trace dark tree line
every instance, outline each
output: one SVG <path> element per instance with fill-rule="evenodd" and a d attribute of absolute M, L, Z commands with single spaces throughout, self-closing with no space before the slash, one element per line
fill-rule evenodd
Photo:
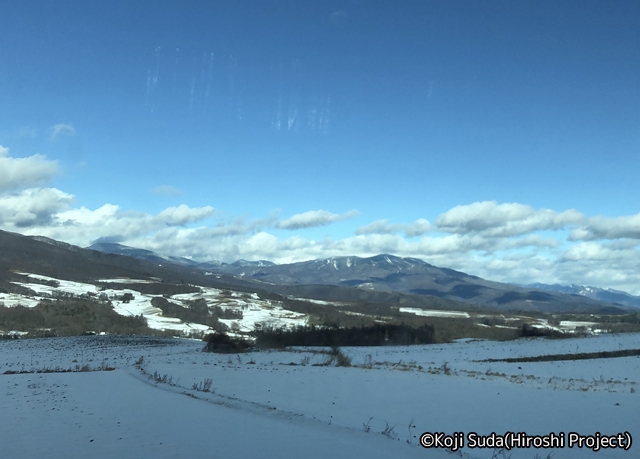
<path fill-rule="evenodd" d="M 110 305 L 102 304 L 75 299 L 72 300 L 44 301 L 34 307 L 26 307 L 22 306 L 8 307 L 0 306 L 0 330 L 8 331 L 13 330 L 27 331 L 32 336 L 74 336 L 79 335 L 88 330 L 113 334 L 152 334 L 154 330 L 148 329 L 146 319 L 142 316 L 123 316 L 116 313 Z"/>
<path fill-rule="evenodd" d="M 435 342 L 435 331 L 432 325 L 422 325 L 418 327 L 412 327 L 407 325 L 377 324 L 372 326 L 341 328 L 318 327 L 312 326 L 300 326 L 290 329 L 263 328 L 255 330 L 253 333 L 256 339 L 256 345 L 267 347 L 307 346 L 372 346 L 395 345 L 430 344 Z"/>

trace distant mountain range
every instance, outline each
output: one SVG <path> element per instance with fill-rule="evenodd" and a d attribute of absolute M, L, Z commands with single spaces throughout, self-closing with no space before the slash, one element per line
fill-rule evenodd
<path fill-rule="evenodd" d="M 240 270 L 245 267 L 258 267 L 273 266 L 276 264 L 267 260 L 253 261 L 239 260 L 230 264 L 224 263 L 220 261 L 204 262 L 198 262 L 186 257 L 182 257 L 164 256 L 149 250 L 135 248 L 116 243 L 96 243 L 87 248 L 102 252 L 127 256 L 160 264 L 165 263 L 171 263 L 183 266 L 192 267 L 204 270 L 212 270 L 232 273 Z"/>
<path fill-rule="evenodd" d="M 640 297 L 622 291 L 611 289 L 606 289 L 595 287 L 578 285 L 574 284 L 569 286 L 557 284 L 551 284 L 536 283 L 525 285 L 528 287 L 574 295 L 578 295 L 590 298 L 599 301 L 635 307 L 640 307 Z"/>
<path fill-rule="evenodd" d="M 546 327 L 548 316 L 539 313 L 622 314 L 640 311 L 633 303 L 635 297 L 619 292 L 573 286 L 568 290 L 562 286 L 518 286 L 490 281 L 454 270 L 436 267 L 416 258 L 402 258 L 385 254 L 369 257 L 337 257 L 280 265 L 268 261 L 223 263 L 219 262 L 202 263 L 188 258 L 163 256 L 151 251 L 114 244 L 97 244 L 89 248 L 82 248 L 47 238 L 0 231 L 0 305 L 10 308 L 20 304 L 32 307 L 54 298 L 93 308 L 94 314 L 70 317 L 65 312 L 71 305 L 63 303 L 54 311 L 58 316 L 46 316 L 55 333 L 82 330 L 93 330 L 98 326 L 129 333 L 147 333 L 144 321 L 123 324 L 116 316 L 123 313 L 132 314 L 132 306 L 157 326 L 181 320 L 178 330 L 193 330 L 192 324 L 209 324 L 208 315 L 195 318 L 196 310 L 182 300 L 182 307 L 167 299 L 167 295 L 196 294 L 195 298 L 209 298 L 214 303 L 227 305 L 231 299 L 241 299 L 242 305 L 263 310 L 268 323 L 287 323 L 291 317 L 311 317 L 316 321 L 345 324 L 368 317 L 369 322 L 416 320 L 417 316 L 441 316 L 430 321 L 444 320 L 439 312 L 466 311 L 455 319 L 459 329 L 456 333 L 473 333 L 479 327 L 502 327 L 510 320 L 533 322 Z M 125 302 L 124 294 L 111 294 L 113 312 L 94 300 L 96 293 L 137 288 L 136 303 L 120 310 L 117 301 Z M 37 311 L 30 315 L 20 315 L 19 327 L 26 327 L 34 333 L 42 333 L 43 322 Z M 3 329 L 15 329 L 14 311 L 1 307 Z M 598 299 L 604 295 L 626 301 L 629 305 Z M 573 321 L 591 320 L 580 315 Z M 88 291 L 85 284 L 93 286 Z"/>
<path fill-rule="evenodd" d="M 385 254 L 367 258 L 355 257 L 335 257 L 296 263 L 278 265 L 267 261 L 248 262 L 240 260 L 234 263 L 212 262 L 201 263 L 186 258 L 164 257 L 153 252 L 120 245 L 103 243 L 92 245 L 91 249 L 126 255 L 162 264 L 171 263 L 210 272 L 230 274 L 237 278 L 261 283 L 262 288 L 279 293 L 331 300 L 395 301 L 416 302 L 417 298 L 430 296 L 463 304 L 488 307 L 499 310 L 521 310 L 547 312 L 584 312 L 621 313 L 640 306 L 640 299 L 627 294 L 606 296 L 591 296 L 569 290 L 564 291 L 540 284 L 529 286 L 520 286 L 490 281 L 447 268 L 439 268 L 416 258 L 402 258 Z M 319 288 L 319 286 L 334 286 L 340 289 Z"/>

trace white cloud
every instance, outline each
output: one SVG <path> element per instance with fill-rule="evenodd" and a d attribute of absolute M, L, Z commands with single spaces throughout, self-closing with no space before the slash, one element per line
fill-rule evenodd
<path fill-rule="evenodd" d="M 402 231 L 399 224 L 390 224 L 387 219 L 380 219 L 382 220 L 377 220 L 355 230 L 355 235 L 372 234 L 390 234 Z"/>
<path fill-rule="evenodd" d="M 177 207 L 171 207 L 164 210 L 159 213 L 156 218 L 157 221 L 162 223 L 167 226 L 184 226 L 188 224 L 202 220 L 212 215 L 214 211 L 214 208 L 210 206 L 199 208 L 191 208 L 188 206 L 183 204 Z"/>
<path fill-rule="evenodd" d="M 636 241 L 620 244 L 616 241 L 612 242 L 591 241 L 576 244 L 567 249 L 558 260 L 553 269 L 569 283 L 592 285 L 620 289 L 640 296 L 640 242 Z"/>
<path fill-rule="evenodd" d="M 173 186 L 167 185 L 161 185 L 163 186 L 158 186 L 152 189 L 152 192 L 156 194 L 167 196 L 180 196 L 183 194 L 183 190 L 179 188 Z"/>
<path fill-rule="evenodd" d="M 214 211 L 213 207 L 192 208 L 185 205 L 167 208 L 155 216 L 141 212 L 122 212 L 119 206 L 111 204 L 106 204 L 95 210 L 91 210 L 83 207 L 61 212 L 56 216 L 56 220 L 60 227 L 68 228 L 75 227 L 92 228 L 99 237 L 122 235 L 132 236 L 157 231 L 165 227 L 182 226 L 202 220 L 210 216 Z"/>
<path fill-rule="evenodd" d="M 571 247 L 566 251 L 561 260 L 566 262 L 583 261 L 602 261 L 606 260 L 610 257 L 610 253 L 602 245 L 595 243 L 582 243 Z"/>
<path fill-rule="evenodd" d="M 428 220 L 424 219 L 419 219 L 411 224 L 407 224 L 403 230 L 408 237 L 420 236 L 432 230 L 432 225 Z"/>
<path fill-rule="evenodd" d="M 4 227 L 25 228 L 40 225 L 46 225 L 50 224 L 54 215 L 67 208 L 73 200 L 73 196 L 63 192 L 54 188 L 36 188 L 23 190 L 18 193 L 0 195 L 0 224 Z"/>
<path fill-rule="evenodd" d="M 4 147 L 0 146 L 0 192 L 18 189 L 31 186 L 42 184 L 47 182 L 59 172 L 59 168 L 56 161 L 48 160 L 45 156 L 39 155 L 35 155 L 24 158 L 15 158 L 9 156 L 9 149 Z"/>
<path fill-rule="evenodd" d="M 414 223 L 406 224 L 392 224 L 386 219 L 378 220 L 355 230 L 355 235 L 376 234 L 391 234 L 403 232 L 408 237 L 413 237 L 425 234 L 432 230 L 432 226 L 428 220 L 424 219 L 417 219 Z"/>
<path fill-rule="evenodd" d="M 571 225 L 579 224 L 585 221 L 585 215 L 573 209 L 559 212 L 548 209 L 535 210 L 530 206 L 518 203 L 509 203 L 499 204 L 495 201 L 486 201 L 465 205 L 457 206 L 442 214 L 436 219 L 435 224 L 439 230 L 450 233 L 464 234 L 473 233 L 482 233 L 492 236 L 511 236 L 520 235 L 542 230 L 559 230 Z"/>
<path fill-rule="evenodd" d="M 52 126 L 49 128 L 50 134 L 50 140 L 52 141 L 56 140 L 59 136 L 75 136 L 76 132 L 75 128 L 69 124 L 60 123 Z"/>
<path fill-rule="evenodd" d="M 315 227 L 324 226 L 332 223 L 349 219 L 358 215 L 358 211 L 354 209 L 350 211 L 342 214 L 336 214 L 323 210 L 309 211 L 294 215 L 286 220 L 280 221 L 277 225 L 278 228 L 292 230 Z"/>
<path fill-rule="evenodd" d="M 622 239 L 626 238 L 633 239 L 640 239 L 640 213 L 634 215 L 611 218 L 600 216 L 589 218 L 586 225 L 571 231 L 570 240 L 575 241 L 583 240 L 587 241 L 591 240 Z"/>
<path fill-rule="evenodd" d="M 2 229 L 33 235 L 41 235 L 82 246 L 86 246 L 97 240 L 125 241 L 141 237 L 151 238 L 157 232 L 170 228 L 181 228 L 203 220 L 212 215 L 214 211 L 213 207 L 192 208 L 185 205 L 167 208 L 156 215 L 134 211 L 123 212 L 118 205 L 106 204 L 94 210 L 85 207 L 75 208 L 68 208 L 73 196 L 66 194 L 54 189 L 42 189 L 37 193 L 27 190 L 16 197 L 8 196 L 0 196 L 0 206 L 3 210 L 0 222 Z"/>

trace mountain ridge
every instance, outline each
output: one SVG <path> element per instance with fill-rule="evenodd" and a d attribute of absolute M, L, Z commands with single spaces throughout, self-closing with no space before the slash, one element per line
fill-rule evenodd
<path fill-rule="evenodd" d="M 567 294 L 579 295 L 600 301 L 604 301 L 621 304 L 627 306 L 640 307 L 640 296 L 633 295 L 627 292 L 609 288 L 603 288 L 574 284 L 569 285 L 555 284 L 534 283 L 525 285 L 528 287 L 537 288 L 542 290 L 555 291 Z"/>
<path fill-rule="evenodd" d="M 378 292 L 387 300 L 395 294 L 403 294 L 413 296 L 430 296 L 498 310 L 531 310 L 543 312 L 589 312 L 620 313 L 635 307 L 586 297 L 532 287 L 495 282 L 448 268 L 440 268 L 414 257 L 400 257 L 389 254 L 381 254 L 370 257 L 341 256 L 284 264 L 276 264 L 269 262 L 199 263 L 193 260 L 183 259 L 177 261 L 190 267 L 210 272 L 230 274 L 238 278 L 260 282 L 265 288 L 284 294 L 291 291 L 301 295 L 320 294 L 320 298 L 336 300 L 335 292 L 330 293 L 319 286 L 331 286 L 343 288 L 354 288 L 361 291 Z M 147 252 L 137 252 L 132 255 L 149 256 Z M 343 290 L 345 296 L 350 296 Z"/>

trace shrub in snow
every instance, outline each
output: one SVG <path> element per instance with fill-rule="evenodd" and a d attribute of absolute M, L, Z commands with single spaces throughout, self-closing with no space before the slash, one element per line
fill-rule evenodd
<path fill-rule="evenodd" d="M 236 337 L 232 337 L 223 332 L 216 332 L 206 336 L 204 340 L 207 343 L 202 351 L 208 352 L 223 353 L 231 353 L 244 352 L 250 348 L 250 344 L 244 339 Z"/>

